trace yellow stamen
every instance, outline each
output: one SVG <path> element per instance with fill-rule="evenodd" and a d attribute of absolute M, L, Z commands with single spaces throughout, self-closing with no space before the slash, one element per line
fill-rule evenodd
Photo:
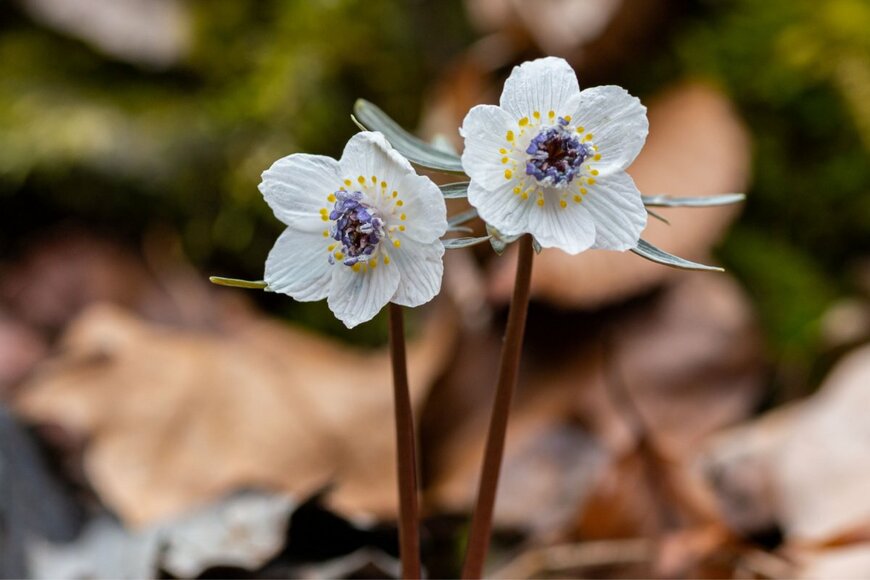
<path fill-rule="evenodd" d="M 365 182 L 365 178 L 363 176 L 359 176 L 357 180 L 360 184 L 364 184 Z"/>
<path fill-rule="evenodd" d="M 555 111 L 552 111 L 552 110 L 548 112 L 548 116 L 551 120 L 552 119 L 555 117 Z"/>
<path fill-rule="evenodd" d="M 407 218 L 406 214 L 404 213 L 403 212 L 400 216 L 401 221 L 402 220 L 406 220 Z"/>
<path fill-rule="evenodd" d="M 513 131 L 512 130 L 508 130 L 506 136 L 506 140 L 510 142 L 511 142 L 514 140 L 515 136 Z"/>
<path fill-rule="evenodd" d="M 396 239 L 397 240 L 393 240 L 393 245 L 397 248 L 401 246 L 400 240 Z"/>
<path fill-rule="evenodd" d="M 564 200 L 560 200 L 560 205 L 562 208 L 566 208 L 567 206 L 567 202 Z"/>
<path fill-rule="evenodd" d="M 538 206 L 539 206 L 543 207 L 545 203 L 543 198 L 539 198 L 536 202 Z"/>
<path fill-rule="evenodd" d="M 390 256 L 385 256 L 384 259 L 384 263 L 385 265 L 389 265 L 390 261 L 391 261 L 389 257 Z"/>
<path fill-rule="evenodd" d="M 523 117 L 518 121 L 519 126 L 523 127 L 527 125 L 528 125 L 529 121 L 528 117 Z"/>
<path fill-rule="evenodd" d="M 399 207 L 403 206 L 404 204 L 404 202 L 400 199 L 396 201 L 396 206 Z"/>
<path fill-rule="evenodd" d="M 334 194 L 330 194 L 327 198 L 328 201 L 332 203 L 336 202 L 336 198 Z"/>
<path fill-rule="evenodd" d="M 511 179 L 513 174 L 512 175 L 512 171 L 510 169 L 506 169 L 504 173 L 505 180 L 506 179 Z"/>

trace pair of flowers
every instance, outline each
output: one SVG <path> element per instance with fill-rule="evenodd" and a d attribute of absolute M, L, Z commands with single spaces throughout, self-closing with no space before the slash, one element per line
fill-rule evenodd
<path fill-rule="evenodd" d="M 649 130 L 645 106 L 621 88 L 612 86 L 591 88 L 581 92 L 573 69 L 561 58 L 544 58 L 516 67 L 505 84 L 499 106 L 478 105 L 469 112 L 460 131 L 465 141 L 461 167 L 471 180 L 467 190 L 468 200 L 487 224 L 505 238 L 531 233 L 540 246 L 558 248 L 573 255 L 591 248 L 625 250 L 636 248 L 648 217 L 641 194 L 625 170 L 640 152 Z M 340 159 L 298 153 L 278 160 L 264 174 L 259 188 L 278 219 L 288 226 L 266 259 L 265 281 L 270 291 L 285 293 L 299 301 L 327 300 L 331 311 L 350 328 L 371 319 L 389 302 L 411 307 L 426 303 L 439 292 L 443 273 L 444 236 L 448 229 L 444 195 L 429 178 L 417 174 L 407 159 L 397 152 L 381 133 L 364 131 L 349 140 Z"/>

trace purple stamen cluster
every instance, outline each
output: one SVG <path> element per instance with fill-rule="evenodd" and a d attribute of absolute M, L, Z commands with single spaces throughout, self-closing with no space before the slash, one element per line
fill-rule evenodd
<path fill-rule="evenodd" d="M 588 145 L 584 144 L 565 127 L 569 123 L 564 119 L 559 117 L 559 124 L 543 130 L 535 137 L 530 142 L 526 152 L 530 157 L 526 165 L 526 174 L 535 177 L 539 182 L 555 186 L 564 186 L 571 182 L 579 172 L 582 164 L 592 153 L 592 148 Z"/>
<path fill-rule="evenodd" d="M 383 222 L 374 209 L 362 202 L 363 193 L 356 191 L 351 192 L 340 190 L 335 192 L 336 202 L 328 218 L 335 221 L 331 232 L 332 238 L 341 243 L 344 255 L 343 264 L 351 266 L 361 261 L 365 262 L 373 253 L 384 235 Z M 330 263 L 334 263 L 334 257 L 330 254 Z"/>

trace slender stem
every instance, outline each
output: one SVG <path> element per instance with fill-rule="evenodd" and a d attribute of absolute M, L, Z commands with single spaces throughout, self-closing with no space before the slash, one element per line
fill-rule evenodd
<path fill-rule="evenodd" d="M 513 392 L 516 386 L 528 307 L 532 266 L 534 253 L 531 235 L 526 234 L 519 241 L 519 253 L 516 277 L 501 356 L 494 403 L 489 429 L 477 500 L 472 519 L 467 553 L 462 575 L 464 579 L 481 579 L 490 540 L 494 507 L 505 442 L 509 414 Z"/>
<path fill-rule="evenodd" d="M 420 550 L 417 493 L 417 481 L 415 440 L 412 408 L 408 383 L 402 306 L 389 303 L 389 338 L 393 377 L 398 471 L 399 506 L 399 536 L 403 579 L 421 579 Z"/>

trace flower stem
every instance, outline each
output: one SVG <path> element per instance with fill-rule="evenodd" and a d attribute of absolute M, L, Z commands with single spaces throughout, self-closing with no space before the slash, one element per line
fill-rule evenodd
<path fill-rule="evenodd" d="M 421 575 L 417 493 L 416 448 L 413 420 L 413 413 L 408 384 L 404 331 L 403 312 L 401 306 L 389 303 L 389 339 L 393 378 L 398 472 L 399 506 L 399 534 L 402 569 L 402 577 L 408 579 L 419 579 Z"/>
<path fill-rule="evenodd" d="M 462 575 L 463 579 L 476 579 L 482 577 L 485 560 L 489 546 L 495 500 L 502 461 L 508 420 L 512 397 L 516 386 L 528 308 L 532 267 L 534 254 L 531 234 L 526 234 L 519 241 L 519 255 L 515 283 L 501 356 L 494 403 L 489 429 L 477 500 L 472 519 L 467 553 Z"/>

